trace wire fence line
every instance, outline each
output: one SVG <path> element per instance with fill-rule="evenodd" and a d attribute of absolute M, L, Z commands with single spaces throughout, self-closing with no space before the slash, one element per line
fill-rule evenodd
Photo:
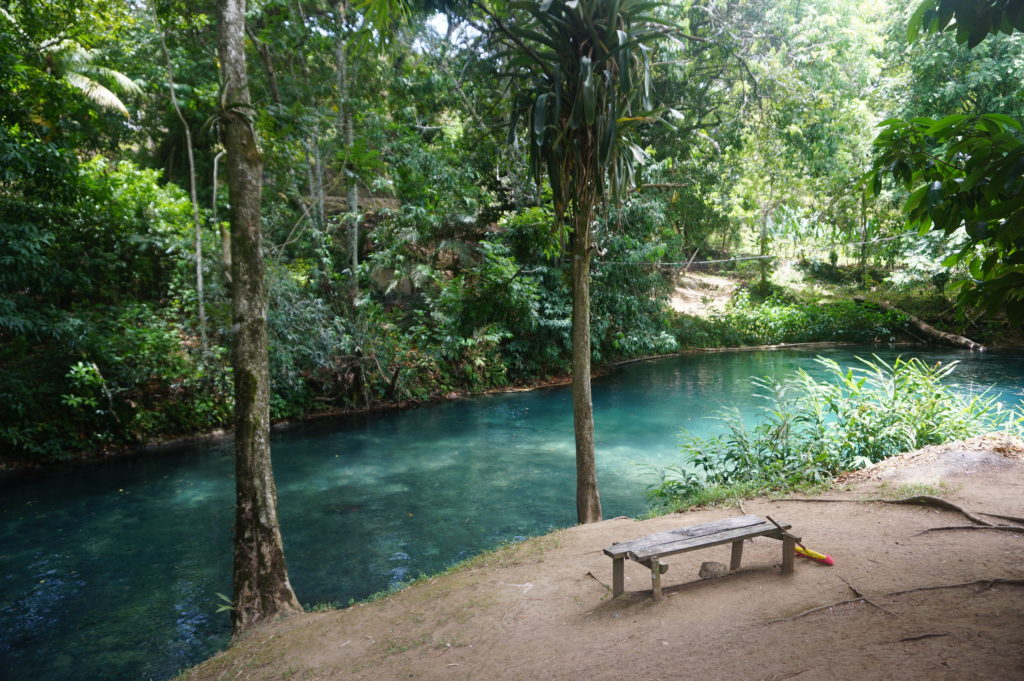
<path fill-rule="evenodd" d="M 681 262 L 639 261 L 610 261 L 595 259 L 593 264 L 600 265 L 633 265 L 667 267 L 691 267 L 697 265 L 720 264 L 734 262 L 773 259 L 777 259 L 782 256 L 770 255 L 756 255 L 754 256 L 739 256 L 730 258 Z M 900 235 L 861 241 L 840 243 L 825 247 L 804 249 L 806 253 L 822 253 L 840 248 L 865 245 L 890 241 L 904 238 L 911 235 L 916 235 L 916 232 L 906 232 Z"/>

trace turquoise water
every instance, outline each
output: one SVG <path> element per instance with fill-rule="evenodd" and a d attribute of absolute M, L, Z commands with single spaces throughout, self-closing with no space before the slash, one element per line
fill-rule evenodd
<path fill-rule="evenodd" d="M 23 680 L 165 679 L 225 646 L 229 632 L 228 615 L 216 612 L 219 593 L 230 594 L 233 475 L 230 443 L 196 446 L 76 468 L 43 477 L 10 481 L 0 485 L 0 679 Z M 504 541 L 542 533 L 575 522 L 574 465 L 569 389 L 550 389 L 486 396 L 395 412 L 304 424 L 275 432 L 272 443 L 283 533 L 292 582 L 303 604 L 348 603 L 423 573 L 432 573 Z M 645 511 L 643 492 L 654 476 L 643 464 L 667 465 L 676 462 L 679 427 L 707 433 L 715 424 L 706 418 L 718 407 L 733 403 L 753 415 L 750 376 L 781 375 L 800 366 L 816 373 L 816 353 L 847 363 L 874 352 L 889 360 L 898 353 L 865 348 L 837 348 L 829 350 L 713 353 L 631 364 L 593 382 L 599 479 L 605 516 L 632 515 Z M 929 362 L 963 360 L 951 382 L 970 392 L 993 386 L 1005 400 L 1019 401 L 1024 393 L 1024 365 L 1020 353 L 913 352 Z"/>

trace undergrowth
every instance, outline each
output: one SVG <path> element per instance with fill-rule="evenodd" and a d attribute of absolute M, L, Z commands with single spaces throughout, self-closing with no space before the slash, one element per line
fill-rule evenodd
<path fill-rule="evenodd" d="M 1020 433 L 1024 417 L 1019 408 L 1009 411 L 990 394 L 962 395 L 945 386 L 942 380 L 954 371 L 957 363 L 930 366 L 917 359 L 897 359 L 891 365 L 876 357 L 873 361 L 861 360 L 864 365 L 845 369 L 833 360 L 818 357 L 829 378 L 820 382 L 801 369 L 783 380 L 755 378 L 756 395 L 765 400 L 758 423 L 750 428 L 737 408 L 729 408 L 717 413 L 725 431 L 705 439 L 683 430 L 682 462 L 659 471 L 660 482 L 648 489 L 648 497 L 655 509 L 673 509 L 749 495 L 751 491 L 789 490 L 802 485 L 824 483 L 840 472 L 861 468 L 898 453 L 1002 429 Z"/>
<path fill-rule="evenodd" d="M 743 289 L 738 291 L 724 311 L 706 318 L 681 315 L 674 320 L 673 328 L 680 347 L 730 347 L 805 342 L 890 342 L 905 324 L 905 316 L 899 313 L 884 311 L 874 306 L 859 305 L 851 300 L 820 301 L 812 302 L 796 300 L 778 293 L 758 303 L 750 291 Z"/>

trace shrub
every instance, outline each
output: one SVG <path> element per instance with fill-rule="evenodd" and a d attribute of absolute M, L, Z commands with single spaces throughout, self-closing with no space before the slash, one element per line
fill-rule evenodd
<path fill-rule="evenodd" d="M 1005 428 L 1019 433 L 1023 418 L 1019 409 L 1009 412 L 993 397 L 985 394 L 966 396 L 952 391 L 941 382 L 955 369 L 956 364 L 928 366 L 918 359 L 897 359 L 891 366 L 875 356 L 874 361 L 861 360 L 864 366 L 843 369 L 833 360 L 818 358 L 831 380 L 818 381 L 802 370 L 783 380 L 753 378 L 759 396 L 767 402 L 756 425 L 751 429 L 737 408 L 725 409 L 717 417 L 725 425 L 725 432 L 705 439 L 683 430 L 682 464 L 659 471 L 660 482 L 649 489 L 648 497 L 656 506 L 672 508 L 684 505 L 707 488 L 749 484 L 768 490 L 824 481 L 840 472 L 864 467 L 898 453 Z"/>
<path fill-rule="evenodd" d="M 873 306 L 861 306 L 850 300 L 843 300 L 811 304 L 791 302 L 778 297 L 772 297 L 760 304 L 753 303 L 747 289 L 741 289 L 736 294 L 724 313 L 712 316 L 708 329 L 703 330 L 703 337 L 717 339 L 728 345 L 756 345 L 824 341 L 872 342 L 889 341 L 904 324 L 904 317 L 899 313 L 883 311 Z M 677 320 L 675 329 L 681 345 L 700 348 L 701 336 L 693 336 L 694 322 Z"/>

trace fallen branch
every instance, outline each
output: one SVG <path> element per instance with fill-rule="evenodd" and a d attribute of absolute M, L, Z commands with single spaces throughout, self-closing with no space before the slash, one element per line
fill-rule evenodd
<path fill-rule="evenodd" d="M 587 571 L 586 575 L 591 577 L 610 592 L 612 591 L 611 587 L 610 587 L 595 576 L 592 571 Z"/>
<path fill-rule="evenodd" d="M 1024 534 L 1024 527 L 1019 527 L 1006 525 L 990 526 L 967 525 L 965 526 L 947 526 L 928 528 L 919 532 L 911 536 L 916 536 L 930 532 L 937 531 L 976 530 L 991 530 L 1017 534 Z"/>
<path fill-rule="evenodd" d="M 909 314 L 882 300 L 868 301 L 864 297 L 854 296 L 853 301 L 861 305 L 867 302 L 872 302 L 884 310 L 898 313 L 904 315 L 911 326 L 927 336 L 933 341 L 943 343 L 957 347 L 961 347 L 976 351 L 985 351 L 984 346 L 963 336 L 938 330 L 915 316 Z"/>

